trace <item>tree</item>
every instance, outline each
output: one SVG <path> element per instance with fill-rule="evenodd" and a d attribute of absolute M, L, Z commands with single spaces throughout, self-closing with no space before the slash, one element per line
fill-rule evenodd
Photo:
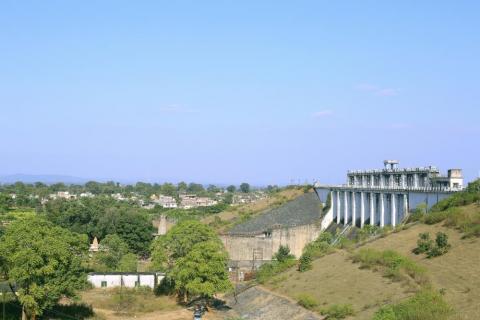
<path fill-rule="evenodd" d="M 123 256 L 122 257 L 116 269 L 117 271 L 124 272 L 136 272 L 137 270 L 137 257 L 134 253 L 128 253 Z"/>
<path fill-rule="evenodd" d="M 232 287 L 228 277 L 227 266 L 227 262 L 228 256 L 220 242 L 216 241 L 205 241 L 196 244 L 192 247 L 188 254 L 178 260 L 172 272 L 172 276 L 175 282 L 175 287 L 178 293 L 184 296 L 185 302 L 190 295 L 205 297 L 210 298 L 217 293 L 226 291 Z"/>
<path fill-rule="evenodd" d="M 94 259 L 100 263 L 100 264 L 105 266 L 106 271 L 114 271 L 119 269 L 120 263 L 125 255 L 129 254 L 129 249 L 127 243 L 121 238 L 118 235 L 114 234 L 112 235 L 107 235 L 100 243 L 100 251 L 94 255 Z"/>
<path fill-rule="evenodd" d="M 186 192 L 188 187 L 186 183 L 182 181 L 177 184 L 177 191 L 180 192 Z"/>
<path fill-rule="evenodd" d="M 6 212 L 12 205 L 13 207 L 14 202 L 11 196 L 7 194 L 3 193 L 0 193 L 0 213 L 2 212 Z"/>
<path fill-rule="evenodd" d="M 171 183 L 164 183 L 161 187 L 161 192 L 163 195 L 172 196 L 172 197 L 177 195 L 177 190 L 175 186 Z"/>
<path fill-rule="evenodd" d="M 195 244 L 202 242 L 213 240 L 220 243 L 220 241 L 214 230 L 210 227 L 196 220 L 187 220 L 179 223 L 169 230 L 166 235 L 156 239 L 153 244 L 151 250 L 152 262 L 154 267 L 160 270 L 164 270 L 166 268 L 171 268 L 176 260 L 186 256 L 192 249 Z"/>
<path fill-rule="evenodd" d="M 220 189 L 216 186 L 212 184 L 210 184 L 209 186 L 208 184 L 207 191 L 210 193 L 216 193 L 220 191 Z"/>
<path fill-rule="evenodd" d="M 249 184 L 244 182 L 244 183 L 241 184 L 240 187 L 241 192 L 245 193 L 249 193 L 250 191 L 250 186 Z"/>
<path fill-rule="evenodd" d="M 204 192 L 204 187 L 200 184 L 195 183 L 191 183 L 188 185 L 187 192 L 197 194 L 203 192 Z"/>
<path fill-rule="evenodd" d="M 108 208 L 103 216 L 99 220 L 97 225 L 98 235 L 101 238 L 109 234 L 116 234 L 126 242 L 131 251 L 138 254 L 146 255 L 153 237 L 153 227 L 147 216 L 133 209 L 123 208 Z"/>
<path fill-rule="evenodd" d="M 15 283 L 18 288 L 18 297 L 22 307 L 22 318 L 34 319 L 45 310 L 55 305 L 62 296 L 72 297 L 75 291 L 83 287 L 86 279 L 82 263 L 88 248 L 88 241 L 86 236 L 80 236 L 38 217 L 32 217 L 15 221 L 9 226 L 0 240 L 0 260 L 3 260 L 3 267 L 6 278 L 11 283 Z"/>
<path fill-rule="evenodd" d="M 231 193 L 234 193 L 236 191 L 236 187 L 235 185 L 231 185 L 227 187 L 226 190 Z"/>
<path fill-rule="evenodd" d="M 278 250 L 276 254 L 274 254 L 274 259 L 281 263 L 286 261 L 294 259 L 294 257 L 290 252 L 290 250 L 288 246 L 285 246 L 281 245 Z"/>

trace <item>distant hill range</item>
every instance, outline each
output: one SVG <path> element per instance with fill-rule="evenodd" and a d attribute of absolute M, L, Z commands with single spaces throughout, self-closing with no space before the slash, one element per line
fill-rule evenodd
<path fill-rule="evenodd" d="M 53 175 L 43 174 L 39 175 L 23 174 L 15 174 L 11 175 L 0 176 L 0 184 L 12 184 L 16 182 L 21 182 L 31 184 L 31 183 L 40 182 L 47 184 L 53 184 L 61 182 L 67 184 L 83 184 L 89 181 L 89 179 L 82 178 L 78 177 L 63 175 Z"/>

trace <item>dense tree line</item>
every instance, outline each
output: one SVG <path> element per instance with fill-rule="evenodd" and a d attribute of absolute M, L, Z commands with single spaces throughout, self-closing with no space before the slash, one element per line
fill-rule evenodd
<path fill-rule="evenodd" d="M 192 193 L 203 196 L 210 196 L 223 190 L 223 188 L 211 184 L 206 187 L 198 183 L 190 183 L 180 182 L 177 184 L 167 182 L 162 184 L 154 183 L 137 182 L 136 184 L 129 184 L 125 185 L 111 181 L 103 183 L 94 181 L 89 181 L 83 185 L 58 183 L 49 185 L 39 182 L 32 184 L 17 182 L 13 184 L 8 184 L 0 185 L 0 193 L 14 194 L 27 204 L 31 204 L 28 198 L 32 195 L 42 198 L 46 198 L 50 194 L 60 191 L 67 191 L 74 194 L 86 193 L 87 192 L 97 195 L 109 195 L 117 193 L 126 194 L 136 193 L 144 197 L 148 197 L 154 194 L 162 194 L 171 196 L 175 196 L 181 193 Z M 250 192 L 250 185 L 247 183 L 242 183 L 239 188 L 243 192 Z M 234 192 L 237 188 L 232 185 L 226 189 L 230 192 Z"/>
<path fill-rule="evenodd" d="M 146 214 L 144 210 L 126 203 L 116 201 L 108 197 L 96 197 L 94 198 L 84 198 L 76 200 L 69 200 L 59 199 L 50 201 L 45 205 L 40 213 L 45 215 L 48 220 L 71 231 L 83 234 L 87 234 L 90 239 L 96 237 L 101 240 L 108 235 L 116 234 L 126 243 L 131 251 L 137 254 L 146 255 L 154 232 L 150 217 Z"/>

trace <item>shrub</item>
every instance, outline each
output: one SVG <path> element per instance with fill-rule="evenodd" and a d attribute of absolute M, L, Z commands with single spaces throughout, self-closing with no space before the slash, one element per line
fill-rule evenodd
<path fill-rule="evenodd" d="M 166 275 L 155 288 L 154 291 L 155 295 L 171 295 L 175 293 L 175 284 L 174 280 L 170 277 Z"/>
<path fill-rule="evenodd" d="M 297 261 L 293 260 L 288 260 L 283 262 L 273 261 L 269 263 L 266 263 L 261 266 L 256 274 L 256 278 L 258 282 L 262 284 L 266 282 L 279 273 L 280 273 L 295 265 Z"/>
<path fill-rule="evenodd" d="M 327 232 L 322 232 L 319 236 L 315 241 L 307 245 L 304 249 L 302 255 L 299 260 L 298 270 L 302 272 L 306 271 L 311 269 L 311 266 L 313 259 L 321 257 L 328 253 L 332 250 L 331 244 L 333 241 L 333 237 L 331 233 Z"/>
<path fill-rule="evenodd" d="M 322 232 L 319 236 L 315 241 L 316 242 L 325 242 L 329 244 L 330 244 L 334 241 L 333 236 L 330 232 Z"/>
<path fill-rule="evenodd" d="M 383 267 L 384 275 L 395 280 L 400 280 L 406 276 L 414 280 L 417 284 L 422 285 L 427 283 L 426 273 L 426 269 L 418 265 L 412 260 L 399 254 L 392 250 L 378 251 L 373 249 L 365 248 L 360 250 L 351 257 L 354 263 L 361 263 L 361 268 L 368 268 Z"/>
<path fill-rule="evenodd" d="M 419 234 L 419 238 L 417 241 L 417 247 L 412 252 L 418 255 L 419 254 L 428 252 L 432 248 L 433 244 L 433 242 L 430 238 L 430 234 L 428 233 L 421 233 Z"/>
<path fill-rule="evenodd" d="M 427 256 L 429 258 L 436 257 L 444 254 L 447 253 L 450 248 L 450 244 L 448 244 L 448 237 L 445 233 L 441 232 L 438 232 L 436 236 L 436 245 L 434 246 L 428 251 Z"/>
<path fill-rule="evenodd" d="M 476 224 L 465 228 L 465 233 L 463 237 L 464 238 L 476 237 L 480 237 L 480 224 Z"/>
<path fill-rule="evenodd" d="M 377 226 L 371 225 L 366 225 L 361 229 L 360 229 L 357 236 L 359 241 L 365 240 L 365 239 L 376 236 L 376 235 L 380 234 L 381 230 L 381 228 Z"/>
<path fill-rule="evenodd" d="M 298 296 L 298 304 L 307 309 L 312 310 L 318 306 L 318 303 L 315 298 L 308 294 L 302 294 Z"/>
<path fill-rule="evenodd" d="M 445 233 L 441 232 L 438 232 L 436 235 L 436 245 L 440 248 L 445 248 L 449 246 L 448 241 L 448 237 Z"/>
<path fill-rule="evenodd" d="M 275 259 L 279 262 L 283 262 L 285 261 L 294 259 L 294 257 L 290 252 L 290 250 L 288 246 L 283 246 L 281 245 L 278 250 L 278 252 L 274 255 L 274 259 Z"/>
<path fill-rule="evenodd" d="M 321 310 L 320 312 L 321 314 L 326 316 L 326 319 L 343 319 L 347 317 L 348 316 L 352 316 L 355 314 L 352 305 L 348 304 L 335 304 Z"/>
<path fill-rule="evenodd" d="M 413 253 L 417 254 L 426 253 L 428 258 L 436 257 L 444 254 L 449 251 L 450 246 L 448 243 L 448 236 L 442 232 L 438 232 L 436 235 L 435 244 L 430 238 L 429 233 L 423 233 L 419 234 L 419 238 L 417 241 L 417 248 L 413 249 Z"/>
<path fill-rule="evenodd" d="M 439 212 L 432 212 L 426 215 L 425 214 L 424 221 L 425 223 L 431 225 L 431 224 L 435 224 L 445 220 L 448 216 L 448 213 L 445 211 L 441 211 Z"/>
<path fill-rule="evenodd" d="M 373 318 L 371 319 L 374 320 L 397 320 L 397 319 L 394 308 L 391 306 L 385 306 L 380 309 L 375 313 Z"/>
<path fill-rule="evenodd" d="M 398 304 L 385 306 L 378 310 L 374 315 L 373 320 L 409 320 L 413 319 L 428 320 L 444 320 L 448 319 L 452 312 L 452 310 L 444 300 L 440 293 L 430 290 L 422 290 L 407 300 Z"/>
<path fill-rule="evenodd" d="M 271 261 L 273 262 L 266 263 L 261 266 L 256 274 L 256 278 L 259 283 L 264 283 L 271 279 L 274 276 L 279 273 L 284 271 L 289 268 L 293 266 L 296 262 L 293 255 L 291 255 L 288 247 L 280 246 L 279 250 L 274 256 L 277 260 Z"/>
<path fill-rule="evenodd" d="M 299 264 L 298 269 L 300 272 L 304 272 L 310 270 L 312 267 L 312 260 L 313 262 L 312 254 L 309 252 L 307 251 L 303 253 L 299 260 Z"/>

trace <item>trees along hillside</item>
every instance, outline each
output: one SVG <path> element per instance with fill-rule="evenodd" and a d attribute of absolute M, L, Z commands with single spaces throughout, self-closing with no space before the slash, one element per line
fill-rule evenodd
<path fill-rule="evenodd" d="M 88 237 L 73 233 L 39 217 L 32 217 L 15 221 L 8 226 L 0 241 L 0 261 L 2 261 L 2 270 L 9 283 L 17 285 L 18 297 L 23 309 L 23 318 L 34 319 L 43 313 L 43 311 L 54 306 L 62 296 L 73 297 L 77 289 L 81 289 L 85 285 L 86 277 L 82 264 L 88 249 Z"/>
<path fill-rule="evenodd" d="M 227 270 L 227 264 L 228 256 L 220 240 L 213 229 L 206 225 L 194 220 L 181 222 L 173 227 L 166 235 L 156 239 L 152 245 L 152 249 L 151 254 L 153 267 L 159 270 L 167 271 L 168 276 L 172 278 L 175 284 L 175 290 L 178 295 L 183 297 L 185 302 L 190 296 L 198 296 L 210 298 L 215 294 L 220 292 L 224 292 L 231 288 Z"/>
<path fill-rule="evenodd" d="M 88 234 L 89 238 L 98 237 L 102 243 L 103 238 L 110 234 L 117 234 L 128 246 L 130 250 L 134 253 L 142 255 L 146 255 L 153 237 L 153 227 L 148 217 L 141 209 L 133 207 L 125 203 L 120 203 L 108 197 L 99 196 L 94 198 L 87 198 L 67 201 L 62 199 L 50 201 L 47 203 L 44 209 L 47 219 L 74 232 L 83 233 Z"/>
<path fill-rule="evenodd" d="M 150 244 L 153 238 L 154 227 L 147 216 L 134 209 L 121 207 L 119 208 L 108 208 L 105 213 L 99 220 L 97 226 L 98 236 L 101 238 L 109 234 L 116 234 L 126 242 L 131 251 L 138 254 L 146 256 L 149 250 Z"/>
<path fill-rule="evenodd" d="M 131 253 L 126 242 L 117 235 L 115 234 L 108 234 L 101 242 L 99 251 L 94 253 L 91 262 L 90 266 L 94 271 L 99 272 L 121 271 L 122 272 L 137 272 L 137 262 L 138 258 L 135 254 Z"/>
<path fill-rule="evenodd" d="M 210 240 L 208 241 L 200 242 L 194 245 L 187 255 L 177 260 L 173 269 L 171 275 L 175 282 L 175 287 L 177 291 L 185 296 L 191 295 L 212 298 L 217 292 L 224 292 L 232 288 L 232 284 L 230 283 L 226 269 L 226 263 L 228 256 L 223 247 L 220 241 Z"/>

